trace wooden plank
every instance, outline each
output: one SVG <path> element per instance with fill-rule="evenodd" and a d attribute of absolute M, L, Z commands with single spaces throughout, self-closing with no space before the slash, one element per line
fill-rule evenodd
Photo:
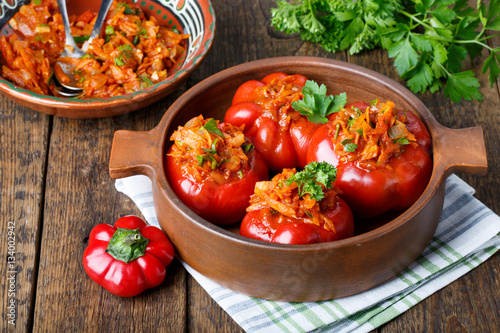
<path fill-rule="evenodd" d="M 133 298 L 121 298 L 111 294 L 91 280 L 86 274 L 82 265 L 82 255 L 87 245 L 89 232 L 97 223 L 112 223 L 121 216 L 131 214 L 140 215 L 139 211 L 129 199 L 115 190 L 113 181 L 108 174 L 109 155 L 113 134 L 117 129 L 148 130 L 157 124 L 167 106 L 177 95 L 138 112 L 113 118 L 91 120 L 81 120 L 54 118 L 54 123 L 48 163 L 44 220 L 41 248 L 34 326 L 34 331 L 83 331 L 88 332 L 103 331 L 138 331 L 161 330 L 184 331 L 186 322 L 186 271 L 176 262 L 169 267 L 167 277 L 162 285 Z"/>
<path fill-rule="evenodd" d="M 0 274 L 2 281 L 0 288 L 2 314 L 0 326 L 9 331 L 27 331 L 30 325 L 30 314 L 35 290 L 33 282 L 37 275 L 37 244 L 39 237 L 42 209 L 44 174 L 46 166 L 46 157 L 50 123 L 50 117 L 33 111 L 17 104 L 1 95 L 0 100 L 0 241 L 0 252 L 3 262 L 0 266 Z"/>
<path fill-rule="evenodd" d="M 190 277 L 187 290 L 188 294 L 188 331 L 193 332 L 212 332 L 229 333 L 244 332 L 240 326 L 232 319 L 192 277 Z"/>

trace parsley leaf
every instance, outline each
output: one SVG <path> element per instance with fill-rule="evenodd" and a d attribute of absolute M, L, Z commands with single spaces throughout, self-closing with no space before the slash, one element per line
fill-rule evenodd
<path fill-rule="evenodd" d="M 77 43 L 83 43 L 89 39 L 91 37 L 88 35 L 84 35 L 82 36 L 74 36 L 73 38 L 76 44 Z"/>
<path fill-rule="evenodd" d="M 391 45 L 388 49 L 388 56 L 391 58 L 395 58 L 394 63 L 397 70 L 400 74 L 408 71 L 414 66 L 418 63 L 419 55 L 413 47 L 409 39 L 405 39 Z"/>
<path fill-rule="evenodd" d="M 500 47 L 496 52 L 492 52 L 488 58 L 485 61 L 482 68 L 482 74 L 489 72 L 489 77 L 490 87 L 493 87 L 500 73 L 500 69 L 498 64 L 497 61 L 500 62 Z"/>
<path fill-rule="evenodd" d="M 109 25 L 107 26 L 106 26 L 105 30 L 105 34 L 108 35 L 115 35 L 115 31 L 113 26 Z"/>
<path fill-rule="evenodd" d="M 323 83 L 320 87 L 315 81 L 307 80 L 302 90 L 304 97 L 302 100 L 292 102 L 292 107 L 302 115 L 307 116 L 308 120 L 314 123 L 320 123 L 324 124 L 328 121 L 327 116 L 337 111 L 346 104 L 347 97 L 345 92 L 335 96 L 326 96 L 327 88 Z"/>
<path fill-rule="evenodd" d="M 299 196 L 302 197 L 309 194 L 312 200 L 321 201 L 324 197 L 323 187 L 328 190 L 332 187 L 337 175 L 337 169 L 332 165 L 326 162 L 312 162 L 305 166 L 303 171 L 298 172 L 288 179 L 287 180 L 287 185 L 294 183 L 298 184 Z"/>
<path fill-rule="evenodd" d="M 119 2 L 118 5 L 119 8 L 124 7 L 124 12 L 122 12 L 126 15 L 137 15 L 139 14 L 139 10 L 135 9 L 136 8 L 132 9 L 127 3 L 121 2 Z"/>
<path fill-rule="evenodd" d="M 459 102 L 462 97 L 466 100 L 470 100 L 473 98 L 477 100 L 482 100 L 482 97 L 478 89 L 480 85 L 478 80 L 475 76 L 474 72 L 470 71 L 463 71 L 465 72 L 454 73 L 450 73 L 448 79 L 444 88 L 444 96 L 449 97 L 452 101 Z"/>
<path fill-rule="evenodd" d="M 216 121 L 212 118 L 210 118 L 205 124 L 205 125 L 200 126 L 209 132 L 213 134 L 217 135 L 221 137 L 225 137 L 224 136 L 223 132 L 219 129 Z"/>
<path fill-rule="evenodd" d="M 413 92 L 424 92 L 428 86 L 432 85 L 434 77 L 432 68 L 426 63 L 422 62 L 417 65 L 412 71 L 408 72 L 411 77 L 407 82 Z"/>
<path fill-rule="evenodd" d="M 352 139 L 344 139 L 341 143 L 344 147 L 344 151 L 349 152 L 354 152 L 358 147 L 358 145 L 357 144 L 352 142 L 354 140 Z"/>
<path fill-rule="evenodd" d="M 229 160 L 223 159 L 218 162 L 214 156 L 218 156 L 218 153 L 216 149 L 218 138 L 216 138 L 212 143 L 211 148 L 207 149 L 206 148 L 202 148 L 202 149 L 205 153 L 205 154 L 197 156 L 197 160 L 199 165 L 203 165 L 206 161 L 211 163 L 211 170 L 215 170 L 220 166 L 228 161 Z"/>

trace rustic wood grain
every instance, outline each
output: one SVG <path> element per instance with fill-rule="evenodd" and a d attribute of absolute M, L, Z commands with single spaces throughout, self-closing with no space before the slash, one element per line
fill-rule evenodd
<path fill-rule="evenodd" d="M 224 311 L 220 307 L 194 279 L 190 277 L 188 285 L 188 318 L 187 327 L 189 332 L 207 332 L 230 333 L 244 332 L 238 324 Z"/>
<path fill-rule="evenodd" d="M 0 240 L 0 254 L 3 259 L 0 268 L 0 276 L 2 280 L 0 284 L 1 306 L 2 311 L 0 326 L 9 331 L 23 331 L 28 328 L 34 293 L 33 281 L 37 274 L 37 241 L 41 226 L 42 202 L 44 198 L 44 174 L 46 166 L 47 143 L 50 135 L 50 117 L 36 113 L 9 100 L 2 97 L 0 101 Z M 15 246 L 13 257 L 15 261 L 9 259 L 8 247 L 9 243 Z M 8 307 L 13 301 L 14 306 L 13 313 Z M 14 319 L 16 326 L 9 324 L 9 319 Z M 15 224 L 14 229 L 9 229 L 13 222 Z M 11 243 L 14 239 L 8 237 L 15 237 L 15 245 Z M 15 283 L 11 289 L 11 282 Z"/>
<path fill-rule="evenodd" d="M 34 325 L 35 331 L 109 331 L 135 331 L 157 329 L 183 331 L 186 323 L 185 272 L 178 264 L 169 267 L 169 276 L 160 287 L 134 298 L 119 298 L 106 291 L 91 280 L 84 271 L 81 260 L 91 230 L 97 223 L 112 223 L 121 215 L 138 214 L 136 209 L 131 210 L 130 202 L 114 189 L 114 184 L 108 174 L 109 152 L 114 130 L 130 127 L 140 131 L 153 126 L 166 106 L 163 102 L 143 112 L 120 117 L 94 120 L 79 120 L 55 118 L 52 130 L 47 176 L 44 217 L 44 226 L 42 236 Z"/>

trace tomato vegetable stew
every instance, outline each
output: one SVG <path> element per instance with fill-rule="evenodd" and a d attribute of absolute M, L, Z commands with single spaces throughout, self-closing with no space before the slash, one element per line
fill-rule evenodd
<path fill-rule="evenodd" d="M 101 38 L 96 38 L 86 45 L 87 55 L 81 58 L 59 58 L 65 46 L 64 27 L 56 0 L 33 0 L 30 4 L 21 6 L 20 10 L 10 19 L 9 26 L 14 33 L 0 37 L 0 49 L 2 57 L 2 77 L 21 87 L 40 94 L 59 96 L 53 85 L 54 66 L 57 60 L 74 65 L 74 74 L 84 92 L 80 98 L 104 98 L 118 96 L 134 92 L 148 87 L 167 78 L 169 71 L 185 51 L 185 39 L 189 37 L 160 25 L 154 16 L 146 18 L 141 9 L 122 1 L 114 1 L 111 6 L 101 33 Z M 97 14 L 88 10 L 77 16 L 70 16 L 71 32 L 77 44 L 81 46 L 89 39 Z"/>
<path fill-rule="evenodd" d="M 167 176 L 174 190 L 185 204 L 201 216 L 217 224 L 240 223 L 240 235 L 264 241 L 291 244 L 305 244 L 337 240 L 353 236 L 355 222 L 377 217 L 389 211 L 399 211 L 409 208 L 425 190 L 432 171 L 431 137 L 424 123 L 414 113 L 398 109 L 393 102 L 377 100 L 347 104 L 347 94 L 327 95 L 327 87 L 298 74 L 273 73 L 260 80 L 248 80 L 238 88 L 221 124 L 212 119 L 206 120 L 201 116 L 192 120 L 172 135 L 173 144 L 166 157 Z M 245 156 L 248 146 L 252 146 L 251 155 L 258 163 L 267 166 L 266 174 L 260 172 L 261 177 L 252 177 L 246 171 Z M 236 180 L 241 184 L 236 192 L 229 184 Z M 224 207 L 238 208 L 238 214 L 226 212 Z M 267 169 L 272 172 L 273 177 L 268 182 Z M 224 147 L 229 144 L 232 150 L 229 154 Z"/>

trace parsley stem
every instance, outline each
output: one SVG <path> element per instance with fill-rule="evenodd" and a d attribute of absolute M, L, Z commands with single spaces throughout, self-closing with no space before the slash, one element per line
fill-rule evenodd
<path fill-rule="evenodd" d="M 493 51 L 493 48 L 492 48 L 488 45 L 477 40 L 455 40 L 454 42 L 458 44 L 478 44 L 486 48 L 491 51 Z"/>
<path fill-rule="evenodd" d="M 496 35 L 492 35 L 484 37 L 480 39 L 477 40 L 479 41 L 484 41 L 495 37 L 499 37 L 500 35 L 500 34 L 494 34 Z"/>
<path fill-rule="evenodd" d="M 429 29 L 430 30 L 435 31 L 434 27 L 417 18 L 415 15 L 408 13 L 405 11 L 401 11 L 401 15 L 402 14 L 415 21 L 421 25 Z M 412 30 L 415 28 L 414 26 Z"/>
<path fill-rule="evenodd" d="M 446 68 L 443 64 L 439 63 L 438 61 L 434 61 L 436 65 L 437 64 L 440 68 L 441 67 L 444 72 L 445 72 L 447 76 L 450 76 L 451 74 Z M 435 60 L 434 57 L 430 56 L 433 57 L 431 58 Z"/>

